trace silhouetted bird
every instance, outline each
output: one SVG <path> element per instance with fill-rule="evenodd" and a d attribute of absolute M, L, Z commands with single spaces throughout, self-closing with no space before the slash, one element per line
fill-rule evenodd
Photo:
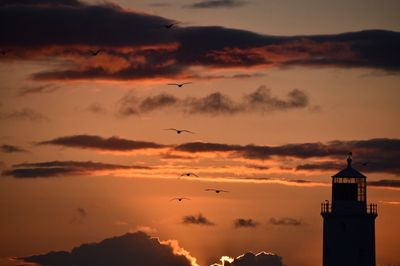
<path fill-rule="evenodd" d="M 200 177 L 194 173 L 189 172 L 187 173 L 183 173 L 179 176 L 189 176 L 187 177 L 191 176 Z"/>
<path fill-rule="evenodd" d="M 99 49 L 95 51 L 91 50 L 88 51 L 90 52 L 92 56 L 96 56 L 103 50 Z"/>
<path fill-rule="evenodd" d="M 214 191 L 215 193 L 228 192 L 229 192 L 229 191 L 218 189 L 205 189 L 205 191 Z"/>
<path fill-rule="evenodd" d="M 167 24 L 163 26 L 167 29 L 170 29 L 178 23 L 170 23 L 172 24 Z"/>
<path fill-rule="evenodd" d="M 164 130 L 169 130 L 176 131 L 177 134 L 180 134 L 184 132 L 192 134 L 194 134 L 194 132 L 187 130 L 182 129 L 168 128 L 170 129 L 166 129 Z"/>
<path fill-rule="evenodd" d="M 174 198 L 169 201 L 172 201 L 176 200 L 180 202 L 183 200 L 192 200 L 189 198 Z"/>
<path fill-rule="evenodd" d="M 191 84 L 193 82 L 188 82 L 184 83 L 171 83 L 166 85 L 172 85 L 176 86 L 181 87 L 187 84 Z"/>

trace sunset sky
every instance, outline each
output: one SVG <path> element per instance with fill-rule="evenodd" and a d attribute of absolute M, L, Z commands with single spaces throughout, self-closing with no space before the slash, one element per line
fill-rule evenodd
<path fill-rule="evenodd" d="M 65 0 L 0 0 L 0 265 L 17 265 L 10 258 L 19 258 L 56 251 L 69 251 L 85 243 L 97 243 L 114 236 L 109 245 L 118 250 L 125 243 L 123 235 L 131 241 L 132 261 L 147 253 L 169 265 L 231 265 L 220 260 L 224 255 L 233 258 L 251 252 L 289 266 L 317 266 L 322 264 L 322 221 L 320 203 L 331 198 L 330 177 L 346 166 L 346 154 L 352 150 L 354 166 L 368 177 L 368 202 L 377 203 L 376 238 L 377 264 L 400 265 L 398 246 L 400 238 L 400 74 L 400 2 L 395 0 L 351 0 L 347 1 L 293 0 L 274 1 L 256 0 L 93 1 Z M 221 189 L 229 192 L 215 193 L 204 189 Z M 184 129 L 190 131 L 179 134 L 169 129 Z M 158 237 L 155 245 L 149 237 Z M 270 266 L 283 264 L 271 261 Z"/>

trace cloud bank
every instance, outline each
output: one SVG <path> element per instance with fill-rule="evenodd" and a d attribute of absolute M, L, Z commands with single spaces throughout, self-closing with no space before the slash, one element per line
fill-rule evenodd
<path fill-rule="evenodd" d="M 84 265 L 90 265 L 107 266 L 111 265 L 118 266 L 144 265 L 161 266 L 198 266 L 194 257 L 190 256 L 189 252 L 181 248 L 176 241 L 168 241 L 160 242 L 157 238 L 152 238 L 145 233 L 140 232 L 128 233 L 124 235 L 106 239 L 98 243 L 84 244 L 78 247 L 74 248 L 69 252 L 65 251 L 50 252 L 43 255 L 37 255 L 21 258 L 25 262 L 37 263 L 43 265 L 63 266 Z"/>
<path fill-rule="evenodd" d="M 400 156 L 400 139 L 379 138 L 364 140 L 341 141 L 337 140 L 324 143 L 318 142 L 286 144 L 277 146 L 259 145 L 250 144 L 248 145 L 240 145 L 219 143 L 199 142 L 189 142 L 176 145 L 168 145 L 151 142 L 132 140 L 115 137 L 106 138 L 94 135 L 72 135 L 59 137 L 49 140 L 38 142 L 38 145 L 55 145 L 65 147 L 85 149 L 91 149 L 103 151 L 118 151 L 122 152 L 131 151 L 144 152 L 149 149 L 159 150 L 158 156 L 164 157 L 168 154 L 167 158 L 172 159 L 187 159 L 204 156 L 208 153 L 217 153 L 222 156 L 226 156 L 234 159 L 259 160 L 296 159 L 292 162 L 299 163 L 294 167 L 297 172 L 306 171 L 310 172 L 314 171 L 327 172 L 337 171 L 346 166 L 345 158 L 348 152 L 352 151 L 354 155 L 353 166 L 362 172 L 369 173 L 384 173 L 391 174 L 396 176 L 400 176 L 400 164 L 398 159 Z M 263 167 L 263 169 L 268 170 L 268 168 Z"/>
<path fill-rule="evenodd" d="M 398 74 L 400 67 L 400 56 L 396 48 L 400 46 L 400 33 L 386 30 L 371 30 L 325 35 L 272 36 L 249 31 L 215 26 L 201 26 L 183 27 L 176 25 L 169 29 L 164 26 L 176 21 L 164 17 L 138 12 L 113 4 L 87 4 L 77 1 L 1 1 L 0 6 L 0 24 L 9 26 L 1 29 L 0 49 L 12 49 L 10 55 L 2 56 L 0 60 L 27 60 L 54 57 L 65 61 L 65 65 L 33 74 L 33 78 L 39 80 L 79 80 L 83 79 L 138 80 L 147 80 L 197 78 L 207 74 L 209 69 L 229 69 L 233 67 L 244 70 L 277 67 L 301 66 L 306 67 L 373 68 Z M 198 2 L 196 7 L 239 6 L 244 1 L 213 0 Z M 88 54 L 88 50 L 102 48 L 102 52 L 93 59 Z M 194 66 L 203 70 L 193 71 Z"/>

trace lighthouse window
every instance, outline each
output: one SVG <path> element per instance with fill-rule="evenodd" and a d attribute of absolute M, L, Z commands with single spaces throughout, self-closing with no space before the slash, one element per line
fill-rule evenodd
<path fill-rule="evenodd" d="M 357 195 L 358 197 L 357 188 L 357 183 L 334 183 L 333 186 L 333 199 L 335 200 L 348 201 L 357 201 Z"/>

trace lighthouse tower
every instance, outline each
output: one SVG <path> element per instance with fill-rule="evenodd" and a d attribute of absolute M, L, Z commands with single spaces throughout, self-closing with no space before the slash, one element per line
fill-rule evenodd
<path fill-rule="evenodd" d="M 367 190 L 366 183 L 366 177 L 361 173 L 352 167 L 352 155 L 350 152 L 347 161 L 347 167 L 333 176 L 332 177 L 332 203 L 327 200 L 321 204 L 321 214 L 323 218 L 323 266 L 376 266 L 375 249 L 375 219 L 377 216 L 377 204 L 371 204 L 367 205 L 367 199 L 366 194 Z"/>

